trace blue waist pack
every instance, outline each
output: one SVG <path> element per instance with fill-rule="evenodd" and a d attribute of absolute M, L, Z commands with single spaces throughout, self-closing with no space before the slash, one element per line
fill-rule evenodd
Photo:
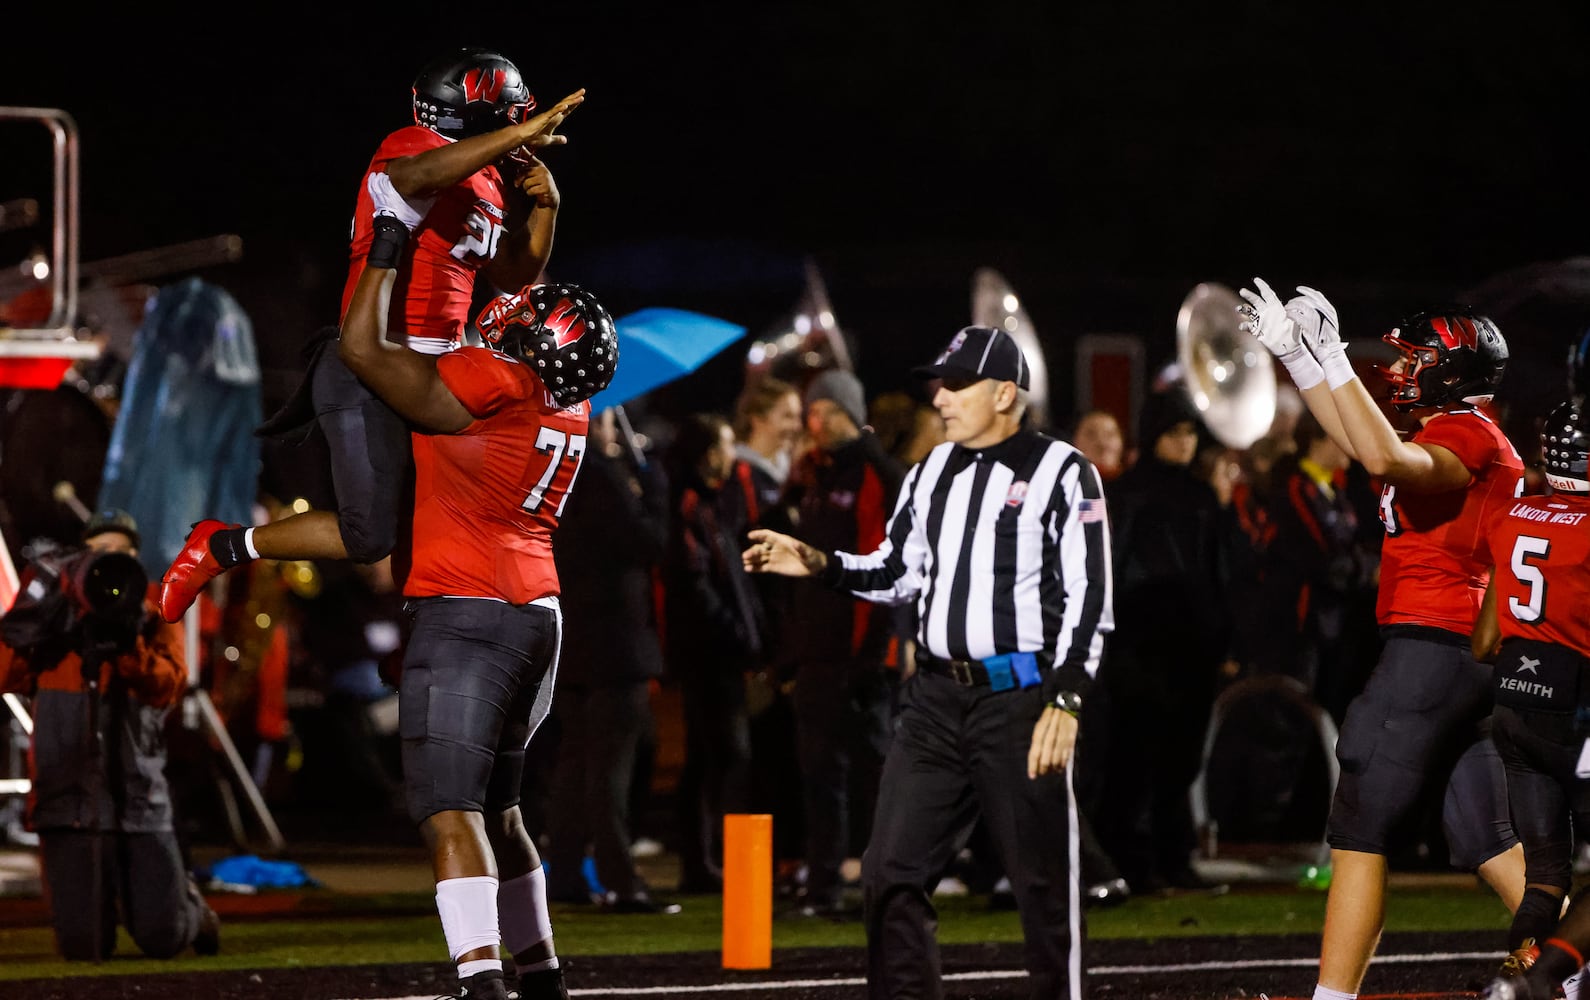
<path fill-rule="evenodd" d="M 1032 652 L 1018 652 L 997 655 L 981 661 L 988 674 L 991 689 L 996 692 L 1019 688 L 1023 689 L 1040 684 L 1041 676 L 1036 653 Z"/>

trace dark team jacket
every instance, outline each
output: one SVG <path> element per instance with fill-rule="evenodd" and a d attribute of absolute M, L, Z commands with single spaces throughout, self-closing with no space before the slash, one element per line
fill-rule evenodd
<path fill-rule="evenodd" d="M 1165 463 L 1149 452 L 1112 482 L 1109 491 L 1114 569 L 1115 644 L 1143 643 L 1175 648 L 1190 659 L 1217 659 L 1227 654 L 1231 635 L 1230 611 L 1226 596 L 1229 585 L 1229 547 L 1218 500 L 1211 487 L 1185 467 Z"/>
<path fill-rule="evenodd" d="M 739 451 L 732 476 L 737 502 L 744 503 L 744 519 L 748 527 L 766 526 L 785 531 L 785 526 L 775 519 L 780 515 L 777 509 L 784 487 L 775 474 L 770 464 L 743 446 Z"/>
<path fill-rule="evenodd" d="M 575 492 L 571 493 L 554 537 L 554 551 L 562 592 L 560 598 L 564 622 L 558 681 L 559 686 L 588 687 L 645 680 L 662 675 L 663 666 L 655 612 L 653 576 L 662 559 L 669 532 L 666 487 L 653 464 L 639 477 L 632 478 L 627 462 L 592 449 L 585 457 Z"/>
<path fill-rule="evenodd" d="M 794 536 L 822 551 L 871 552 L 881 545 L 905 472 L 870 431 L 863 430 L 861 436 L 828 454 L 817 449 L 801 457 L 794 466 L 780 504 Z M 882 665 L 893 629 L 891 609 L 827 587 L 792 587 L 779 646 L 779 663 L 785 665 L 814 662 Z"/>
<path fill-rule="evenodd" d="M 785 486 L 767 461 L 741 445 L 729 482 L 723 488 L 722 497 L 727 516 L 737 519 L 747 532 L 751 528 L 763 527 L 786 533 L 792 530 L 785 512 L 779 503 Z M 762 573 L 751 575 L 751 582 L 762 608 L 765 632 L 770 638 L 780 635 L 789 610 L 791 596 L 798 582 L 778 575 Z M 771 659 L 775 651 L 766 648 L 774 643 L 766 643 L 763 650 L 763 661 Z M 742 550 L 750 541 L 742 535 Z"/>
<path fill-rule="evenodd" d="M 680 677 L 714 676 L 723 679 L 754 667 L 763 647 L 765 617 L 741 558 L 745 528 L 737 506 L 717 488 L 709 486 L 691 472 L 677 490 L 664 567 L 665 619 L 665 654 L 670 669 Z"/>
<path fill-rule="evenodd" d="M 1333 476 L 1329 491 L 1314 477 L 1322 471 L 1297 463 L 1287 469 L 1273 511 L 1276 532 L 1267 563 L 1267 585 L 1290 602 L 1297 628 L 1306 626 L 1315 612 L 1327 612 L 1338 608 L 1352 590 L 1366 583 L 1369 561 L 1358 545 L 1361 527 L 1344 472 Z"/>
<path fill-rule="evenodd" d="M 84 680 L 81 655 L 71 651 L 55 663 L 38 669 L 17 651 L 0 641 L 0 684 L 5 692 L 29 695 L 34 728 L 29 762 L 32 785 L 27 819 L 32 830 L 118 830 L 135 834 L 173 830 L 172 805 L 164 771 L 167 756 L 164 735 L 165 716 L 187 687 L 183 625 L 162 622 L 152 598 L 157 592 L 153 584 L 145 608 L 150 623 L 132 650 L 105 664 L 100 673 L 97 713 L 102 740 L 96 740 L 88 727 L 90 692 Z"/>

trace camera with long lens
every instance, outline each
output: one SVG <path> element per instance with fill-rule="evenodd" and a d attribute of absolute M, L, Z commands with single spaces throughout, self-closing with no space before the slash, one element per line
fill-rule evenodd
<path fill-rule="evenodd" d="M 34 555 L 23 572 L 15 605 L 0 619 L 0 639 L 29 658 L 34 669 L 48 669 L 71 649 L 102 656 L 131 650 L 146 620 L 144 601 L 149 578 L 138 560 L 127 553 L 98 551 L 91 549 L 53 549 Z"/>

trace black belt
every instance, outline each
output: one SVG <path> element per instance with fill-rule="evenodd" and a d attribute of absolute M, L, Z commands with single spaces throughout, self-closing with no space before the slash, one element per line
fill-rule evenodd
<path fill-rule="evenodd" d="M 980 660 L 943 659 L 924 653 L 919 653 L 916 660 L 918 669 L 928 673 L 949 677 L 965 687 L 985 687 L 991 684 L 987 670 Z"/>
<path fill-rule="evenodd" d="M 989 671 L 981 660 L 945 659 L 920 651 L 916 655 L 917 668 L 923 672 L 947 677 L 966 687 L 986 687 L 992 685 Z M 1046 653 L 1037 653 L 1037 658 L 1039 673 L 1048 673 L 1052 663 L 1052 657 Z"/>

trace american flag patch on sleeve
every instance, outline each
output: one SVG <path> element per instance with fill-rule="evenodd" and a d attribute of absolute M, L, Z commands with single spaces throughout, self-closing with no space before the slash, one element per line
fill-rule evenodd
<path fill-rule="evenodd" d="M 1077 507 L 1079 523 L 1092 523 L 1104 521 L 1106 517 L 1105 500 L 1101 499 L 1083 499 L 1079 501 Z"/>

